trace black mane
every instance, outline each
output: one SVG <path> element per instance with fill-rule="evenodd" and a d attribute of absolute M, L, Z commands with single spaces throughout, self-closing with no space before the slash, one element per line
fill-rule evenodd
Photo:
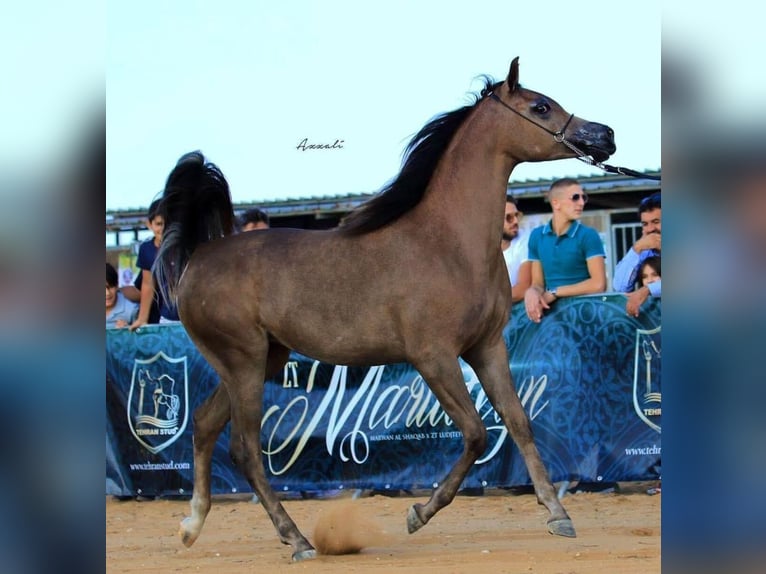
<path fill-rule="evenodd" d="M 357 235 L 373 231 L 394 221 L 417 205 L 422 198 L 439 161 L 455 133 L 480 100 L 499 86 L 501 82 L 495 83 L 490 76 L 482 76 L 485 85 L 479 95 L 474 94 L 474 102 L 456 110 L 439 115 L 430 121 L 414 136 L 405 149 L 401 172 L 375 196 L 351 212 L 341 221 L 340 226 L 347 233 Z"/>

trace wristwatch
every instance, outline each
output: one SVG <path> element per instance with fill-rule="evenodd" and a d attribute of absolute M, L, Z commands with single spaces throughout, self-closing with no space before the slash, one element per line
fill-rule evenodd
<path fill-rule="evenodd" d="M 557 299 L 558 297 L 557 292 L 557 288 L 554 288 L 549 290 L 549 291 L 553 296 L 553 297 Z"/>

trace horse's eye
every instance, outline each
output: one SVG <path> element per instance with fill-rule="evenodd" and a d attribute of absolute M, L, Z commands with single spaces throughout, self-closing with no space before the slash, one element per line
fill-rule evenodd
<path fill-rule="evenodd" d="M 550 105 L 549 104 L 545 102 L 541 102 L 541 103 L 536 104 L 533 109 L 534 112 L 540 115 L 543 115 L 548 113 L 551 109 Z"/>

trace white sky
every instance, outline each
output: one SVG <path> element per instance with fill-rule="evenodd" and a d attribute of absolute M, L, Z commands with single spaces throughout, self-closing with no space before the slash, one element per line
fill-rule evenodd
<path fill-rule="evenodd" d="M 661 20 L 659 0 L 624 3 L 597 1 L 589 3 L 431 0 L 366 2 L 335 0 L 275 2 L 234 1 L 138 0 L 108 3 L 106 44 L 107 104 L 107 210 L 146 206 L 160 190 L 179 156 L 199 148 L 225 172 L 235 202 L 375 192 L 398 173 L 405 143 L 434 115 L 465 105 L 469 93 L 481 87 L 476 77 L 486 73 L 499 80 L 505 77 L 512 57 L 520 56 L 520 82 L 526 87 L 543 92 L 580 117 L 610 125 L 615 130 L 618 151 L 608 162 L 638 170 L 661 168 L 660 109 Z M 518 180 L 602 173 L 575 159 L 518 166 L 511 177 Z M 311 144 L 344 140 L 343 149 L 300 151 L 295 148 L 306 137 Z"/>

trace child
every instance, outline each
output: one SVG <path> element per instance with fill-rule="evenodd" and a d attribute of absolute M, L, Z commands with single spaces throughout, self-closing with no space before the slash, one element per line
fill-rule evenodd
<path fill-rule="evenodd" d="M 645 287 L 661 279 L 661 255 L 652 255 L 643 260 L 639 266 L 637 275 L 635 288 Z"/>
<path fill-rule="evenodd" d="M 134 320 L 138 310 L 138 306 L 134 303 L 128 300 L 118 289 L 118 274 L 115 268 L 108 262 L 106 264 L 106 328 L 122 328 L 128 326 Z"/>

